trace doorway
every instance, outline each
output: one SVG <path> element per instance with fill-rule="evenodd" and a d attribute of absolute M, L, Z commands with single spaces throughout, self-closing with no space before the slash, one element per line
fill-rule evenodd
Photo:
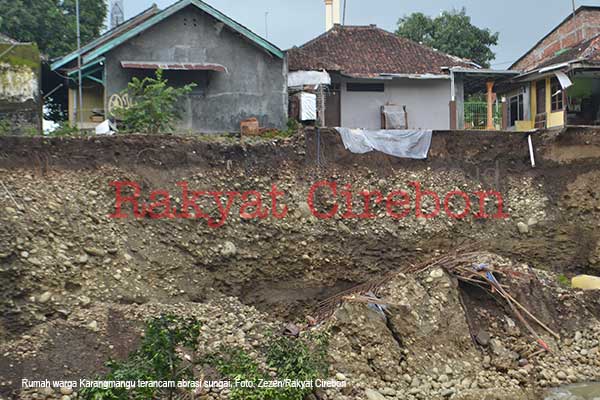
<path fill-rule="evenodd" d="M 541 129 L 546 128 L 547 115 L 546 104 L 546 80 L 541 80 L 536 82 L 536 107 L 535 128 Z"/>
<path fill-rule="evenodd" d="M 332 84 L 329 89 L 326 93 L 325 106 L 325 125 L 328 127 L 341 127 L 341 87 L 339 83 L 337 84 Z"/>

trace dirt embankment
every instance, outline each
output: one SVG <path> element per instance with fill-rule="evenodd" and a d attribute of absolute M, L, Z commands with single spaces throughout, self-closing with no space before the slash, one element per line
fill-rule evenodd
<path fill-rule="evenodd" d="M 39 377 L 93 374 L 108 356 L 123 356 L 136 341 L 136 329 L 115 314 L 103 323 L 96 307 L 140 307 L 146 304 L 202 304 L 223 294 L 236 297 L 243 303 L 257 308 L 274 320 L 301 320 L 324 298 L 412 262 L 419 262 L 468 242 L 480 241 L 485 249 L 531 267 L 568 274 L 579 272 L 597 273 L 600 268 L 600 195 L 596 189 L 600 179 L 596 152 L 600 145 L 600 135 L 595 131 L 544 133 L 533 138 L 537 168 L 531 169 L 526 137 L 522 134 L 454 132 L 435 132 L 428 161 L 402 160 L 375 153 L 359 156 L 345 151 L 337 133 L 325 129 L 287 140 L 250 142 L 243 145 L 228 139 L 207 141 L 192 138 L 132 136 L 80 139 L 0 138 L 0 294 L 0 339 L 7 345 L 25 340 L 21 354 L 0 354 L 1 391 L 13 389 L 27 370 Z M 188 182 L 190 190 L 224 193 L 220 196 L 204 196 L 198 202 L 207 218 L 134 218 L 130 203 L 123 206 L 129 218 L 117 219 L 108 216 L 115 211 L 115 181 L 139 182 L 142 202 L 150 203 L 150 191 L 162 189 L 172 193 L 171 208 L 181 209 L 185 197 L 178 182 Z M 342 192 L 349 183 L 354 212 L 362 213 L 364 205 L 361 190 L 380 191 L 383 197 L 398 189 L 410 194 L 412 210 L 401 220 L 390 217 L 385 201 L 373 205 L 370 218 L 344 218 L 348 206 Z M 228 214 L 221 211 L 227 206 L 227 192 L 257 191 L 263 195 L 264 207 L 272 208 L 270 192 L 274 183 L 282 193 L 277 204 L 289 208 L 283 219 L 240 216 L 243 200 L 235 196 Z M 506 218 L 474 218 L 481 210 L 476 192 L 491 190 L 501 193 Z M 443 208 L 443 196 L 458 189 L 468 194 L 472 207 L 463 219 L 448 218 Z M 315 199 L 317 209 L 325 213 L 337 205 L 339 211 L 330 219 L 315 218 L 306 202 L 312 185 L 322 180 L 339 182 L 337 197 L 322 187 Z M 420 182 L 422 192 L 422 212 L 435 215 L 435 201 L 423 191 L 433 191 L 441 197 L 440 215 L 429 219 L 415 217 L 416 186 L 408 182 Z M 80 361 L 70 353 L 93 348 L 97 356 Z M 495 196 L 487 200 L 485 210 L 491 216 L 499 210 Z M 466 208 L 459 199 L 448 206 L 457 215 Z M 101 338 L 93 334 L 98 326 L 113 333 Z M 208 227 L 208 214 L 214 221 L 225 220 L 221 227 Z M 547 321 L 556 317 L 557 309 L 548 312 Z M 79 328 L 60 324 L 80 321 Z M 247 215 L 256 210 L 248 206 Z"/>

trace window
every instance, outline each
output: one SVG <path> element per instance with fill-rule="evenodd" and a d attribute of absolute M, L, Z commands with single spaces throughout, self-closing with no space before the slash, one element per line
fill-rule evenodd
<path fill-rule="evenodd" d="M 514 126 L 516 121 L 523 120 L 524 118 L 524 114 L 523 93 L 515 96 L 510 97 L 509 102 L 509 126 Z"/>
<path fill-rule="evenodd" d="M 557 78 L 551 78 L 551 112 L 563 110 L 563 90 Z"/>
<path fill-rule="evenodd" d="M 384 92 L 384 83 L 347 83 L 347 91 L 350 92 Z"/>

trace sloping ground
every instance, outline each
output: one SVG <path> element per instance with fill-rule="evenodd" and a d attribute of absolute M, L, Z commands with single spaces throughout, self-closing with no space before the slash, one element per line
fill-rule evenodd
<path fill-rule="evenodd" d="M 0 261 L 1 337 L 0 393 L 7 396 L 19 387 L 23 375 L 81 376 L 100 371 L 107 357 L 122 357 L 136 345 L 141 318 L 175 306 L 201 314 L 210 302 L 225 295 L 237 297 L 237 307 L 224 301 L 219 312 L 234 313 L 244 304 L 256 307 L 245 320 L 278 326 L 285 320 L 303 321 L 320 300 L 410 263 L 416 263 L 474 241 L 517 264 L 560 273 L 597 273 L 600 263 L 598 169 L 594 153 L 600 145 L 596 131 L 568 132 L 557 137 L 550 133 L 534 138 L 538 168 L 531 169 L 524 135 L 443 132 L 434 134 L 430 161 L 399 160 L 378 154 L 358 156 L 345 152 L 335 132 L 321 131 L 319 147 L 314 132 L 285 141 L 260 141 L 242 146 L 232 140 L 209 141 L 190 138 L 132 136 L 108 138 L 74 139 L 0 138 Z M 474 348 L 456 288 L 444 281 L 433 295 L 428 281 L 419 283 L 409 276 L 390 290 L 391 299 L 416 307 L 414 318 L 403 309 L 391 321 L 392 330 L 360 305 L 342 309 L 336 318 L 332 374 L 343 373 L 354 385 L 351 393 L 330 394 L 330 398 L 364 398 L 364 389 L 382 390 L 389 386 L 398 398 L 411 393 L 416 398 L 449 395 L 469 396 L 467 389 L 489 389 L 506 383 L 519 395 L 543 386 L 566 381 L 554 375 L 541 379 L 537 370 L 557 370 L 553 356 L 531 361 L 525 385 L 521 382 L 519 365 L 492 372 L 480 367 L 494 364 L 485 358 L 486 349 Z M 388 216 L 384 201 L 373 207 L 373 219 L 342 219 L 346 198 L 318 195 L 316 205 L 323 213 L 337 202 L 341 212 L 327 221 L 313 216 L 306 202 L 311 185 L 323 179 L 352 185 L 354 211 L 363 210 L 361 190 L 380 190 L 384 196 L 395 190 L 406 190 L 414 201 L 414 182 L 441 195 L 459 189 L 470 194 L 473 205 L 478 205 L 477 191 L 493 189 L 502 193 L 507 219 L 448 218 L 444 213 L 432 219 L 416 218 L 414 212 L 399 221 Z M 205 220 L 133 218 L 130 204 L 122 209 L 131 217 L 122 219 L 107 217 L 116 210 L 114 180 L 139 182 L 145 202 L 152 190 L 165 189 L 173 193 L 173 207 L 180 207 L 184 197 L 176 183 L 187 180 L 190 189 L 221 192 L 255 190 L 264 194 L 266 207 L 271 208 L 270 190 L 274 183 L 284 193 L 277 202 L 290 208 L 285 219 L 240 217 L 241 200 L 237 197 L 223 226 L 211 229 Z M 538 312 L 544 321 L 564 329 L 565 337 L 572 337 L 580 330 L 591 362 L 564 373 L 570 382 L 593 378 L 587 367 L 597 360 L 597 333 L 591 320 L 565 316 L 567 303 L 581 295 L 551 283 L 548 293 L 538 298 L 536 286 L 519 292 L 519 299 Z M 466 308 L 475 312 L 469 324 L 494 332 L 493 318 L 483 311 L 493 308 L 484 301 L 479 321 L 476 306 L 465 299 Z M 198 202 L 216 221 L 220 215 L 216 201 L 208 197 Z M 372 348 L 376 338 L 387 357 L 368 356 L 369 350 L 362 350 L 355 359 L 357 348 Z M 420 375 L 419 384 L 406 389 L 397 377 L 406 374 L 412 379 Z M 423 212 L 432 212 L 435 207 L 431 197 L 423 197 Z M 498 210 L 492 198 L 485 207 L 491 216 Z M 598 314 L 600 307 L 589 298 L 589 312 Z M 396 385 L 384 385 L 386 375 L 393 374 Z M 458 201 L 450 210 L 459 214 L 464 207 Z M 448 363 L 453 373 L 441 378 Z M 460 353 L 457 363 L 443 362 Z M 499 322 L 497 336 L 505 343 Z M 213 335 L 224 334 L 215 325 Z M 580 153 L 572 146 L 590 149 Z"/>

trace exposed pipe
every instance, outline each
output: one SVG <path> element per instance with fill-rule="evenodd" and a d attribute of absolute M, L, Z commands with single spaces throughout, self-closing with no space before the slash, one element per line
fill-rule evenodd
<path fill-rule="evenodd" d="M 528 134 L 528 144 L 530 156 L 531 165 L 533 168 L 537 165 L 535 164 L 534 151 L 532 141 L 531 134 Z"/>

